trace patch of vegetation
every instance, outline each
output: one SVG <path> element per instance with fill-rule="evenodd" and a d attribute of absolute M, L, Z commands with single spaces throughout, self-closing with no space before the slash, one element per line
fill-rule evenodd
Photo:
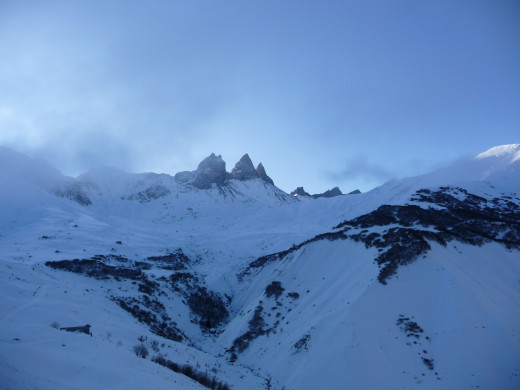
<path fill-rule="evenodd" d="M 204 287 L 198 286 L 196 290 L 190 294 L 187 301 L 192 313 L 198 317 L 200 326 L 209 329 L 215 328 L 228 318 L 229 314 L 221 297 L 217 294 Z"/>
<path fill-rule="evenodd" d="M 54 269 L 67 271 L 80 274 L 98 279 L 107 279 L 112 278 L 118 281 L 122 279 L 140 280 L 145 278 L 141 270 L 124 267 L 118 267 L 106 264 L 99 260 L 94 260 L 82 259 L 84 260 L 74 259 L 76 260 L 48 261 L 44 265 Z"/>
<path fill-rule="evenodd" d="M 152 333 L 153 333 L 171 340 L 179 342 L 183 341 L 186 337 L 181 330 L 177 327 L 175 322 L 166 314 L 164 306 L 159 301 L 150 299 L 147 295 L 143 296 L 141 301 L 133 297 L 112 297 L 112 300 L 119 304 L 120 307 L 129 313 L 140 322 L 148 325 Z"/>
<path fill-rule="evenodd" d="M 180 373 L 194 380 L 204 386 L 210 389 L 215 390 L 229 390 L 230 388 L 228 384 L 215 378 L 211 376 L 206 372 L 202 372 L 191 366 L 186 364 L 182 365 L 168 360 L 161 356 L 158 356 L 151 359 L 156 363 L 169 369 L 177 373 Z"/>
<path fill-rule="evenodd" d="M 308 350 L 309 342 L 311 338 L 311 335 L 309 334 L 305 334 L 305 335 L 301 337 L 298 341 L 295 342 L 293 346 L 296 351 L 296 352 L 300 352 L 303 350 Z"/>
<path fill-rule="evenodd" d="M 175 271 L 185 270 L 190 263 L 190 259 L 183 253 L 181 249 L 179 249 L 173 253 L 168 254 L 163 256 L 152 256 L 147 258 L 147 260 L 156 263 L 157 266 L 163 269 Z"/>
<path fill-rule="evenodd" d="M 267 334 L 270 330 L 265 328 L 266 324 L 262 316 L 263 309 L 262 305 L 258 305 L 255 309 L 252 319 L 248 322 L 248 330 L 242 335 L 235 339 L 229 351 L 231 354 L 230 361 L 233 362 L 237 360 L 237 354 L 242 352 L 247 349 L 251 342 L 258 337 Z"/>
<path fill-rule="evenodd" d="M 285 289 L 282 286 L 281 282 L 277 281 L 274 281 L 268 285 L 265 289 L 265 293 L 266 297 L 270 298 L 274 295 L 277 300 L 283 293 Z"/>
<path fill-rule="evenodd" d="M 133 347 L 133 350 L 137 357 L 146 358 L 149 354 L 149 352 L 147 348 L 144 344 L 138 344 Z"/>
<path fill-rule="evenodd" d="M 424 333 L 424 331 L 416 322 L 411 320 L 409 317 L 405 317 L 404 315 L 400 314 L 398 319 L 397 319 L 396 323 L 400 328 L 406 335 L 407 337 L 411 337 L 420 338 L 422 333 Z"/>
<path fill-rule="evenodd" d="M 430 371 L 434 371 L 434 359 L 428 356 L 428 351 L 423 345 L 423 340 L 427 342 L 431 341 L 429 336 L 424 337 L 425 332 L 423 328 L 411 317 L 406 316 L 400 313 L 395 323 L 406 336 L 407 340 L 412 339 L 406 342 L 406 344 L 415 349 L 422 362 Z M 437 372 L 435 372 L 436 379 L 441 380 Z"/>
<path fill-rule="evenodd" d="M 194 321 L 198 322 L 203 330 L 218 328 L 229 316 L 226 306 L 223 299 L 219 294 L 207 289 L 198 278 L 190 273 L 184 272 L 178 272 L 170 275 L 169 279 L 171 288 L 185 298 L 194 317 Z"/>
<path fill-rule="evenodd" d="M 433 359 L 429 359 L 429 358 L 422 357 L 422 360 L 423 362 L 429 370 L 433 371 L 434 369 L 434 363 Z"/>
<path fill-rule="evenodd" d="M 159 284 L 156 282 L 145 277 L 144 277 L 141 282 L 138 286 L 138 291 L 151 296 L 159 289 Z"/>

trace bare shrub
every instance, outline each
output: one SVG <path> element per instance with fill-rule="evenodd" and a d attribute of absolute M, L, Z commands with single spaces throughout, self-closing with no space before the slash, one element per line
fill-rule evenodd
<path fill-rule="evenodd" d="M 154 352 L 159 352 L 159 344 L 157 340 L 153 340 L 150 342 L 150 346 Z"/>
<path fill-rule="evenodd" d="M 144 345 L 142 344 L 138 344 L 133 347 L 133 350 L 137 357 L 146 358 L 149 354 L 148 348 Z"/>

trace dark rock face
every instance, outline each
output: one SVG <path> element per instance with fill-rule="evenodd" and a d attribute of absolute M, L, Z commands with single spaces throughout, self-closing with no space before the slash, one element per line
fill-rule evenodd
<path fill-rule="evenodd" d="M 358 189 L 355 190 L 348 193 L 348 195 L 362 194 L 360 193 L 362 192 Z"/>
<path fill-rule="evenodd" d="M 225 163 L 220 156 L 217 156 L 213 153 L 203 160 L 198 166 L 197 170 L 190 172 L 186 171 L 180 172 L 175 175 L 175 180 L 180 183 L 185 184 L 190 184 L 199 189 L 210 189 L 213 183 L 219 185 L 223 185 L 230 175 L 226 171 Z"/>
<path fill-rule="evenodd" d="M 311 196 L 314 198 L 319 198 L 323 197 L 328 198 L 343 195 L 339 187 L 334 187 L 333 189 L 325 191 L 326 192 L 319 194 L 315 194 Z"/>
<path fill-rule="evenodd" d="M 297 188 L 289 194 L 292 196 L 302 196 L 311 197 L 311 195 L 305 191 L 303 187 L 297 187 Z"/>
<path fill-rule="evenodd" d="M 217 156 L 213 153 L 201 162 L 198 167 L 196 171 L 196 175 L 193 184 L 197 187 L 202 189 L 206 189 L 211 188 L 211 183 L 219 184 L 223 184 L 227 178 L 227 174 L 226 170 L 225 163 L 222 159 L 221 156 Z"/>
<path fill-rule="evenodd" d="M 237 163 L 230 173 L 232 179 L 243 180 L 247 180 L 257 178 L 259 177 L 259 174 L 255 168 L 248 154 L 245 154 Z"/>
<path fill-rule="evenodd" d="M 257 172 L 259 177 L 266 182 L 272 184 L 270 185 L 274 185 L 274 183 L 272 179 L 267 175 L 264 167 L 262 163 L 259 163 L 256 169 L 256 173 Z"/>

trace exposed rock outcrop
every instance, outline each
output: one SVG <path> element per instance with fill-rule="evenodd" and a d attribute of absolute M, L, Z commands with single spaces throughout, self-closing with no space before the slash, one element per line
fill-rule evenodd
<path fill-rule="evenodd" d="M 190 184 L 200 189 L 207 189 L 211 188 L 212 184 L 222 185 L 229 178 L 229 174 L 226 171 L 225 163 L 221 156 L 217 156 L 213 153 L 203 160 L 198 166 L 197 170 L 190 172 L 186 171 L 177 173 L 175 176 L 176 181 L 183 184 Z"/>
<path fill-rule="evenodd" d="M 255 168 L 247 152 L 236 164 L 234 168 L 231 170 L 230 174 L 232 179 L 241 180 L 248 180 L 258 178 L 259 174 Z"/>
<path fill-rule="evenodd" d="M 270 184 L 274 185 L 274 183 L 272 179 L 267 175 L 264 167 L 262 163 L 259 163 L 256 169 L 256 171 L 261 179 Z"/>
<path fill-rule="evenodd" d="M 290 192 L 290 195 L 293 196 L 297 196 L 312 197 L 311 194 L 307 193 L 304 189 L 303 187 L 297 187 L 294 191 Z"/>

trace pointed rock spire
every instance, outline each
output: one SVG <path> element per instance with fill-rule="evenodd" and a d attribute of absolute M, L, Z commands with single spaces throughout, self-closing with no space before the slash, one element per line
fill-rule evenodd
<path fill-rule="evenodd" d="M 247 180 L 260 177 L 255 169 L 253 164 L 247 152 L 239 161 L 231 171 L 231 178 L 239 180 Z"/>
<path fill-rule="evenodd" d="M 271 184 L 274 185 L 274 183 L 272 179 L 267 175 L 264 167 L 262 163 L 260 162 L 257 167 L 256 170 L 260 178 L 266 182 Z"/>

